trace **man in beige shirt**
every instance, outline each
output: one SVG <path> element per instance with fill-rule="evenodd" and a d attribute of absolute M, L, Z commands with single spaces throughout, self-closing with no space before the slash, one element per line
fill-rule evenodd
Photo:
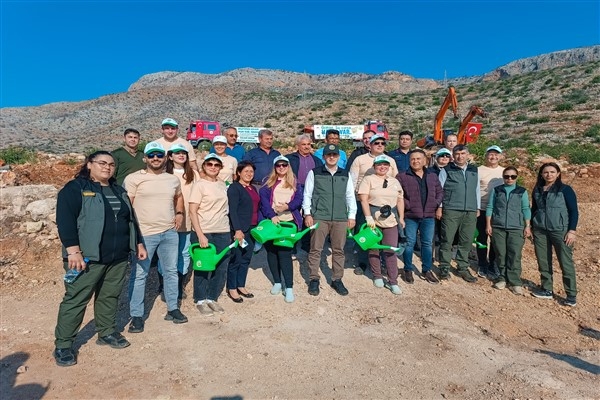
<path fill-rule="evenodd" d="M 146 169 L 131 174 L 126 177 L 123 185 L 126 189 L 138 219 L 141 233 L 149 256 L 144 260 L 136 260 L 132 267 L 129 289 L 131 322 L 129 328 L 129 332 L 134 333 L 144 332 L 144 304 L 146 281 L 152 258 L 156 252 L 161 262 L 165 300 L 167 304 L 167 313 L 164 319 L 178 323 L 184 323 L 188 321 L 186 316 L 180 312 L 178 302 L 179 280 L 177 269 L 179 236 L 177 230 L 183 221 L 185 211 L 179 178 L 171 174 L 165 172 L 166 152 L 162 145 L 156 142 L 151 142 L 146 145 L 144 150 Z"/>
<path fill-rule="evenodd" d="M 176 143 L 182 144 L 186 148 L 188 152 L 188 156 L 190 165 L 194 170 L 198 171 L 198 166 L 196 160 L 196 155 L 195 151 L 193 147 L 188 141 L 178 137 L 178 122 L 171 118 L 165 118 L 161 124 L 161 128 L 163 136 L 155 141 L 163 147 L 165 151 L 169 151 L 172 145 Z"/>

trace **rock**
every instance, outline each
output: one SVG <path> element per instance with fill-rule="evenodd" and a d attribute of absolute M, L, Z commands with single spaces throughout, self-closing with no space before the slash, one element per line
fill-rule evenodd
<path fill-rule="evenodd" d="M 27 206 L 32 202 L 45 199 L 55 199 L 57 194 L 57 189 L 51 185 L 30 185 L 26 186 L 8 187 L 0 191 L 0 207 L 5 215 L 6 216 L 16 216 L 20 217 L 25 215 Z"/>
<path fill-rule="evenodd" d="M 17 374 L 22 374 L 28 371 L 28 367 L 23 365 L 23 366 L 18 367 L 16 371 Z"/>
<path fill-rule="evenodd" d="M 43 225 L 43 221 L 38 221 L 32 222 L 30 221 L 25 223 L 26 231 L 28 233 L 35 233 L 39 232 L 43 229 L 44 223 Z"/>
<path fill-rule="evenodd" d="M 12 171 L 1 171 L 0 176 L 0 187 L 5 188 L 3 187 L 14 186 L 16 182 L 16 174 Z"/>
<path fill-rule="evenodd" d="M 38 221 L 43 220 L 48 218 L 50 214 L 54 214 L 56 206 L 56 200 L 53 198 L 44 199 L 35 201 L 28 204 L 25 211 L 30 214 L 32 221 Z"/>

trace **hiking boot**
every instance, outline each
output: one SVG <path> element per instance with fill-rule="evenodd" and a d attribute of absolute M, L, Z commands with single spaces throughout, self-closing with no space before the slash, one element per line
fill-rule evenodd
<path fill-rule="evenodd" d="M 465 270 L 458 273 L 458 275 L 466 281 L 470 283 L 472 283 L 477 282 L 477 278 L 472 275 L 469 270 Z"/>
<path fill-rule="evenodd" d="M 344 296 L 348 295 L 349 293 L 345 286 L 344 285 L 341 279 L 337 280 L 335 280 L 331 282 L 331 286 L 339 295 Z"/>
<path fill-rule="evenodd" d="M 319 280 L 311 280 L 309 283 L 308 292 L 310 295 L 315 296 L 319 295 L 320 291 L 319 286 Z"/>
<path fill-rule="evenodd" d="M 286 303 L 290 303 L 294 302 L 295 298 L 292 288 L 286 288 L 285 291 L 285 301 Z"/>
<path fill-rule="evenodd" d="M 501 290 L 506 288 L 506 282 L 503 280 L 498 280 L 493 284 L 493 288 Z"/>
<path fill-rule="evenodd" d="M 166 320 L 171 321 L 176 324 L 179 324 L 188 322 L 188 318 L 183 314 L 181 312 L 179 309 L 175 309 L 171 311 L 168 311 L 164 318 Z"/>
<path fill-rule="evenodd" d="M 576 296 L 570 296 L 568 295 L 565 300 L 564 305 L 572 307 L 576 306 L 577 302 L 576 301 Z"/>
<path fill-rule="evenodd" d="M 142 317 L 132 317 L 131 322 L 128 329 L 128 332 L 133 333 L 140 333 L 144 331 L 144 321 Z"/>
<path fill-rule="evenodd" d="M 544 299 L 551 299 L 553 298 L 553 294 L 552 291 L 545 290 L 541 289 L 542 290 L 537 290 L 533 292 L 532 293 L 533 296 L 537 298 Z"/>
<path fill-rule="evenodd" d="M 404 278 L 407 283 L 412 284 L 414 283 L 414 279 L 413 272 L 410 270 L 405 270 L 404 273 Z"/>
<path fill-rule="evenodd" d="M 76 353 L 72 348 L 61 348 L 63 349 L 56 348 L 53 353 L 56 363 L 59 366 L 65 367 L 70 366 L 77 364 Z"/>
<path fill-rule="evenodd" d="M 198 303 L 196 306 L 199 311 L 201 315 L 206 316 L 213 316 L 214 314 L 212 310 L 205 301 L 202 303 Z"/>
<path fill-rule="evenodd" d="M 354 274 L 359 275 L 364 275 L 366 270 L 366 266 L 364 263 L 360 263 L 354 270 Z"/>
<path fill-rule="evenodd" d="M 438 275 L 440 280 L 450 280 L 451 276 L 450 277 L 449 269 L 445 268 L 440 268 L 440 271 Z"/>
<path fill-rule="evenodd" d="M 223 314 L 226 311 L 215 301 L 209 301 L 211 302 L 206 302 L 208 303 L 208 307 L 217 313 Z"/>
<path fill-rule="evenodd" d="M 112 334 L 101 337 L 98 337 L 96 343 L 99 345 L 108 345 L 113 348 L 118 349 L 124 348 L 130 346 L 130 342 L 123 336 L 119 332 L 115 332 Z"/>
<path fill-rule="evenodd" d="M 428 271 L 423 274 L 423 278 L 428 282 L 434 284 L 440 283 L 439 282 L 439 281 L 433 272 L 434 271 Z"/>
<path fill-rule="evenodd" d="M 482 266 L 478 268 L 477 275 L 482 278 L 487 278 L 488 276 L 488 271 L 487 267 L 484 267 Z"/>
<path fill-rule="evenodd" d="M 509 289 L 513 294 L 518 295 L 523 295 L 523 291 L 522 286 L 510 286 Z"/>

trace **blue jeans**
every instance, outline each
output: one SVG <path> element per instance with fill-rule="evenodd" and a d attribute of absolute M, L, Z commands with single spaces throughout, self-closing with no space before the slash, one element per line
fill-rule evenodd
<path fill-rule="evenodd" d="M 178 309 L 177 299 L 178 295 L 178 286 L 177 263 L 178 255 L 177 251 L 179 242 L 177 231 L 172 228 L 166 231 L 158 234 L 144 236 L 142 239 L 148 254 L 146 260 L 136 260 L 135 265 L 132 265 L 131 275 L 129 287 L 130 309 L 130 313 L 131 317 L 143 317 L 144 313 L 144 304 L 146 280 L 155 251 L 161 261 L 164 286 L 163 291 L 164 293 L 168 311 Z"/>
<path fill-rule="evenodd" d="M 435 222 L 435 218 L 410 219 L 406 217 L 405 222 L 405 232 L 407 239 L 407 244 L 403 253 L 404 271 L 410 271 L 413 269 L 412 258 L 413 260 L 414 247 L 417 240 L 417 231 L 419 234 L 421 249 L 422 271 L 424 274 L 432 269 L 432 260 L 433 254 L 432 249 L 432 245 L 434 234 Z"/>
<path fill-rule="evenodd" d="M 245 287 L 250 262 L 253 254 L 254 240 L 250 233 L 250 229 L 249 231 L 244 232 L 245 238 L 248 244 L 245 248 L 237 247 L 231 250 L 231 256 L 228 268 L 227 277 L 227 289 L 232 290 Z"/>
<path fill-rule="evenodd" d="M 190 238 L 191 232 L 178 232 L 178 251 L 177 270 L 179 274 L 185 275 L 189 270 L 190 263 L 191 257 L 189 253 L 189 248 L 191 243 Z M 159 272 L 162 276 L 162 266 L 159 258 L 157 267 Z"/>
<path fill-rule="evenodd" d="M 224 256 L 218 263 L 215 270 L 210 272 L 194 270 L 194 277 L 193 281 L 194 293 L 194 302 L 205 300 L 211 300 L 216 301 L 222 292 L 224 288 L 226 280 L 231 250 L 224 255 Z M 226 233 L 204 233 L 210 243 L 214 245 L 218 254 L 233 242 L 230 232 Z M 198 243 L 197 235 L 194 232 L 191 242 Z"/>

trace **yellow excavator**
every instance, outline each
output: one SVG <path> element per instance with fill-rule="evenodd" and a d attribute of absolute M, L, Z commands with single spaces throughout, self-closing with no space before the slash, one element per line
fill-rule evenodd
<path fill-rule="evenodd" d="M 429 148 L 438 145 L 444 145 L 444 132 L 442 129 L 442 123 L 445 115 L 449 108 L 452 108 L 454 119 L 460 119 L 455 89 L 453 86 L 449 86 L 447 94 L 440 108 L 435 117 L 434 124 L 434 131 L 432 136 L 428 136 L 417 141 L 417 146 L 423 148 Z M 476 116 L 486 117 L 487 113 L 481 107 L 473 105 L 470 109 L 466 117 L 462 120 L 457 134 L 458 144 L 464 144 L 475 141 L 479 132 L 478 129 L 473 136 L 468 130 L 470 121 Z"/>

